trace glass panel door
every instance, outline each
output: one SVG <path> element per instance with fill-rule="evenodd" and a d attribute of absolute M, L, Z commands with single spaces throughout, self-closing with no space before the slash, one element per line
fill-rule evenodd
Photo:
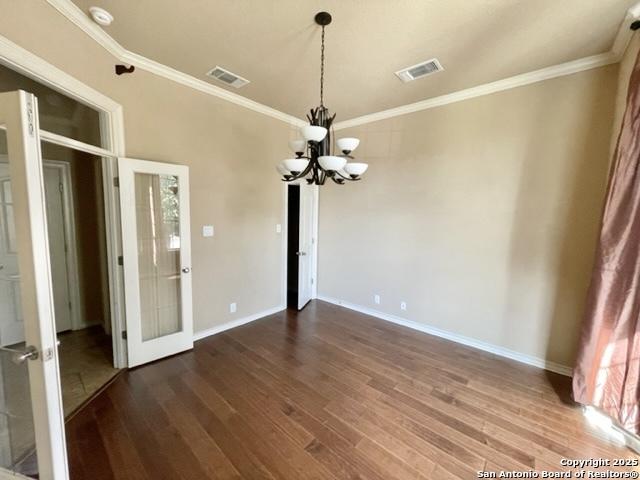
<path fill-rule="evenodd" d="M 37 101 L 34 96 L 23 91 L 0 93 L 0 228 L 0 472 L 9 472 L 44 479 L 67 479 L 68 475 L 53 306 L 40 147 Z"/>
<path fill-rule="evenodd" d="M 10 172 L 8 160 L 6 131 L 0 129 L 0 348 L 0 415 L 0 466 L 14 472 L 33 475 L 37 473 L 37 466 L 35 450 L 35 433 L 31 403 L 25 400 L 30 398 L 29 376 L 27 363 L 15 363 L 13 350 L 19 351 L 25 348 L 25 336 L 20 303 L 20 274 L 19 269 Z"/>
<path fill-rule="evenodd" d="M 191 312 L 190 244 L 189 220 L 188 169 L 184 166 L 129 159 L 119 159 L 120 188 L 122 212 L 124 267 L 127 317 L 127 342 L 130 367 L 192 348 L 193 344 L 193 334 Z"/>
<path fill-rule="evenodd" d="M 174 175 L 161 175 L 135 172 L 135 177 L 137 238 L 139 265 L 139 276 L 142 340 L 147 341 L 182 331 L 182 321 L 180 308 L 181 280 L 179 216 L 179 178 Z"/>

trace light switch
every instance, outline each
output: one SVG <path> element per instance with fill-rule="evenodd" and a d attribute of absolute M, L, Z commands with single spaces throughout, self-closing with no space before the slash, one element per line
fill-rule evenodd
<path fill-rule="evenodd" d="M 280 234 L 282 231 L 282 229 L 281 224 L 277 224 L 276 227 L 276 233 Z"/>
<path fill-rule="evenodd" d="M 202 236 L 205 237 L 213 237 L 214 235 L 214 226 L 212 225 L 204 225 L 202 228 Z"/>

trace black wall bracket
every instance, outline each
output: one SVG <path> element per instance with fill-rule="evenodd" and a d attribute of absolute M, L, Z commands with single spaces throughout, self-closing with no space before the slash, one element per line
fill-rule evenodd
<path fill-rule="evenodd" d="M 125 73 L 130 73 L 134 72 L 135 68 L 134 66 L 130 66 L 128 67 L 125 65 L 120 64 L 116 64 L 115 67 L 115 72 L 117 75 L 121 75 Z"/>

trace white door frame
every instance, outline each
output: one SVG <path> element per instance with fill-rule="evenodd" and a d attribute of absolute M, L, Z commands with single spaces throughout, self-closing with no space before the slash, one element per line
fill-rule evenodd
<path fill-rule="evenodd" d="M 287 258 L 288 222 L 288 188 L 292 185 L 300 185 L 307 182 L 303 179 L 290 182 L 283 182 L 282 196 L 283 200 L 283 222 L 281 230 L 283 234 L 282 239 L 282 293 L 281 302 L 282 308 L 287 308 L 287 279 L 288 275 Z M 312 295 L 311 299 L 317 299 L 318 269 L 318 245 L 319 223 L 319 194 L 320 188 L 318 185 L 314 192 L 314 207 L 313 212 L 314 218 L 312 222 L 313 228 L 313 247 L 311 253 L 311 269 L 313 281 Z"/>
<path fill-rule="evenodd" d="M 72 193 L 72 183 L 70 163 L 62 161 L 43 159 L 43 165 L 51 168 L 55 168 L 59 170 L 62 184 L 62 197 L 64 221 L 64 236 L 67 247 L 66 254 L 66 265 L 67 273 L 70 285 L 69 294 L 71 305 L 71 320 L 72 330 L 77 330 L 89 326 L 82 319 L 83 304 L 80 292 L 82 286 L 80 282 L 77 243 L 77 237 L 75 211 Z M 78 288 L 72 288 L 74 284 Z"/>
<path fill-rule="evenodd" d="M 122 106 L 114 101 L 1 35 L 0 36 L 0 63 L 101 112 L 100 123 L 105 148 L 101 148 L 48 132 L 41 132 L 41 140 L 50 142 L 102 156 L 103 186 L 105 205 L 105 223 L 107 242 L 108 266 L 112 342 L 115 368 L 123 368 L 127 366 L 126 342 L 121 336 L 125 329 L 125 320 L 123 274 L 118 262 L 122 249 L 118 193 L 115 186 L 117 175 L 117 157 L 125 155 L 124 124 Z"/>

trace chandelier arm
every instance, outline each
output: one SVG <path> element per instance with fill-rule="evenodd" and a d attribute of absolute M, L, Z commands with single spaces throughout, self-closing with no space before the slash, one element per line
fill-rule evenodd
<path fill-rule="evenodd" d="M 313 167 L 314 162 L 310 159 L 310 160 L 306 168 L 300 173 L 295 177 L 297 178 L 302 178 L 306 176 L 311 170 Z"/>
<path fill-rule="evenodd" d="M 355 178 L 347 177 L 343 176 L 340 172 L 336 171 L 335 174 L 336 174 L 343 179 L 349 181 L 358 181 L 361 179 L 359 178 Z"/>

